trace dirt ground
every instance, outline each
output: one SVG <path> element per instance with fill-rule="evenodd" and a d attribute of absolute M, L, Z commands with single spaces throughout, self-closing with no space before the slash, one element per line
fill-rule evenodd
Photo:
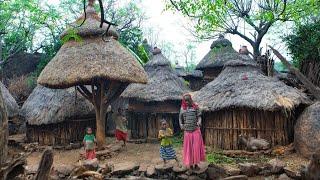
<path fill-rule="evenodd" d="M 159 154 L 159 144 L 154 144 L 148 143 L 140 144 L 128 143 L 126 147 L 121 150 L 119 154 L 117 154 L 111 158 L 99 163 L 108 163 L 115 164 L 125 162 L 134 162 L 140 164 L 157 164 L 162 163 Z M 60 166 L 71 165 L 76 165 L 80 158 L 80 154 L 83 153 L 83 148 L 79 149 L 73 150 L 54 150 L 54 167 Z M 36 171 L 39 162 L 41 157 L 42 152 L 33 152 L 27 159 L 27 169 L 31 171 Z M 181 152 L 181 148 L 176 148 L 178 158 L 181 160 L 182 157 Z M 112 141 L 108 142 L 117 143 Z"/>
<path fill-rule="evenodd" d="M 149 165 L 152 164 L 156 165 L 162 162 L 159 156 L 159 144 L 146 143 L 138 144 L 132 143 L 128 143 L 125 148 L 121 149 L 120 153 L 116 154 L 112 158 L 99 162 L 102 164 L 108 163 L 111 164 L 116 164 L 124 162 L 133 162 L 137 163 L 141 165 L 145 164 Z M 71 165 L 71 166 L 75 165 L 79 162 L 80 158 L 80 154 L 83 153 L 83 148 L 79 149 L 73 150 L 54 150 L 54 168 L 62 168 Z M 279 156 L 278 158 L 284 161 L 290 169 L 295 170 L 299 170 L 302 165 L 308 165 L 308 160 L 299 156 L 298 154 L 294 153 L 289 155 L 283 156 Z M 26 168 L 30 171 L 36 171 L 39 162 L 41 157 L 42 152 L 33 152 L 27 159 L 27 164 Z M 182 151 L 182 147 L 177 146 L 176 150 L 178 158 L 181 162 L 182 158 L 181 151 Z M 114 144 L 117 143 L 114 139 L 110 138 L 106 141 L 110 144 Z M 273 156 L 269 158 L 274 158 Z"/>

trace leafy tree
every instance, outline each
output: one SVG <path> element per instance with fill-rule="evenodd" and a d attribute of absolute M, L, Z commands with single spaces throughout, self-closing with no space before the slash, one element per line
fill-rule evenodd
<path fill-rule="evenodd" d="M 319 12 L 320 2 L 315 0 L 259 0 L 257 1 L 251 0 L 177 0 L 167 0 L 167 9 L 173 9 L 179 11 L 184 15 L 193 19 L 195 23 L 196 34 L 200 39 L 216 37 L 220 33 L 227 33 L 237 35 L 250 43 L 253 48 L 253 53 L 255 57 L 260 55 L 261 53 L 260 45 L 264 36 L 266 35 L 269 30 L 276 22 L 295 21 L 300 21 L 302 17 L 306 17 L 312 14 L 316 14 Z M 240 29 L 246 29 L 251 31 L 246 34 L 245 31 Z"/>
<path fill-rule="evenodd" d="M 320 19 L 318 19 L 313 22 L 308 21 L 308 23 L 301 25 L 300 24 L 294 33 L 284 38 L 285 41 L 290 51 L 293 58 L 293 62 L 295 66 L 299 68 L 301 72 L 307 76 L 311 81 L 317 85 L 320 85 Z"/>
<path fill-rule="evenodd" d="M 23 0 L 2 0 L 0 3 L 0 59 L 2 63 L 6 61 L 11 57 L 20 52 L 34 52 L 41 51 L 43 47 L 44 47 L 52 43 L 56 37 L 57 33 L 56 30 L 57 30 L 56 26 L 59 22 L 60 17 L 56 10 L 50 7 L 46 7 L 46 9 L 40 7 L 38 0 L 31 0 L 27 1 Z"/>

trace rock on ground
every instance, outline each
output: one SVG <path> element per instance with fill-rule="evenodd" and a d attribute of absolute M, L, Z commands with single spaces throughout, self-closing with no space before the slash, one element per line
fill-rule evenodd
<path fill-rule="evenodd" d="M 296 149 L 298 153 L 307 158 L 311 158 L 310 157 L 315 151 L 316 150 L 320 148 L 320 120 L 319 122 L 320 116 L 320 101 L 319 101 L 314 104 L 306 108 L 299 118 L 298 119 L 295 126 L 294 143 L 295 149 Z"/>
<path fill-rule="evenodd" d="M 246 175 L 250 177 L 255 176 L 259 173 L 260 169 L 258 165 L 254 163 L 240 163 L 239 165 L 240 171 L 241 169 L 242 174 Z"/>
<path fill-rule="evenodd" d="M 138 169 L 139 169 L 139 165 L 135 163 L 131 162 L 126 162 L 124 163 L 120 163 L 115 165 L 114 168 L 113 172 L 111 173 L 114 175 L 125 175 Z"/>
<path fill-rule="evenodd" d="M 291 180 L 293 179 L 289 177 L 285 174 L 281 174 L 278 178 L 278 180 Z"/>
<path fill-rule="evenodd" d="M 227 173 L 225 169 L 224 168 L 217 165 L 210 165 L 208 168 L 207 172 L 209 179 L 219 179 L 227 177 Z"/>
<path fill-rule="evenodd" d="M 247 180 L 248 178 L 248 176 L 244 175 L 239 175 L 235 176 L 231 176 L 223 179 L 224 180 Z"/>
<path fill-rule="evenodd" d="M 148 167 L 146 171 L 146 175 L 147 177 L 151 177 L 155 175 L 156 174 L 155 167 L 152 165 L 148 166 Z"/>

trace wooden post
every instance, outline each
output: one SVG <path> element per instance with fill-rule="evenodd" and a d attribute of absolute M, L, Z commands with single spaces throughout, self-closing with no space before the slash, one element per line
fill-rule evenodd
<path fill-rule="evenodd" d="M 105 119 L 107 111 L 107 107 L 121 95 L 121 94 L 129 84 L 118 81 L 109 81 L 102 79 L 93 79 L 91 83 L 91 92 L 83 85 L 78 85 L 77 89 L 81 95 L 85 97 L 87 99 L 94 105 L 96 114 L 96 136 L 98 145 L 98 149 L 103 149 L 103 148 L 106 143 L 105 138 L 106 140 L 105 131 Z"/>
<path fill-rule="evenodd" d="M 46 149 L 43 153 L 41 160 L 39 164 L 39 165 L 35 179 L 36 180 L 42 180 L 49 179 L 49 177 L 51 169 L 53 162 L 53 153 L 51 149 Z"/>
<path fill-rule="evenodd" d="M 317 87 L 307 78 L 297 69 L 290 64 L 280 53 L 271 46 L 269 46 L 273 52 L 281 61 L 290 71 L 296 75 L 299 80 L 303 83 L 310 92 L 314 95 L 317 100 L 320 100 L 320 89 Z"/>
<path fill-rule="evenodd" d="M 7 156 L 7 151 L 8 133 L 8 118 L 4 103 L 4 100 L 2 94 L 2 90 L 0 87 L 0 167 L 6 162 Z"/>

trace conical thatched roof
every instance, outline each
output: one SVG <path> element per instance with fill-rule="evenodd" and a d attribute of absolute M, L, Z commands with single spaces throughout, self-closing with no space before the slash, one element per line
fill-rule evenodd
<path fill-rule="evenodd" d="M 74 24 L 75 27 L 68 29 L 61 34 L 61 38 L 66 38 L 70 36 L 78 36 L 82 39 L 79 42 L 72 39 L 64 43 L 63 45 L 56 55 L 48 64 L 41 73 L 38 79 L 39 84 L 52 88 L 66 88 L 81 84 L 91 84 L 91 80 L 98 77 L 110 80 L 115 80 L 124 82 L 145 83 L 147 82 L 147 77 L 142 67 L 130 52 L 117 41 L 118 35 L 116 31 L 111 27 L 108 32 L 105 38 L 102 38 L 102 34 L 106 31 L 108 25 L 104 24 L 102 29 L 100 26 L 100 18 L 92 6 L 93 1 L 90 1 L 86 11 L 86 19 L 83 25 L 79 27 L 79 25 L 84 21 L 84 15 L 79 18 Z"/>
<path fill-rule="evenodd" d="M 297 151 L 299 153 L 305 157 L 310 158 L 313 153 L 315 153 L 316 150 L 320 149 L 320 100 L 312 105 L 306 108 L 298 119 L 295 126 L 294 144 Z"/>
<path fill-rule="evenodd" d="M 148 75 L 148 83 L 144 85 L 142 84 L 130 84 L 127 89 L 123 92 L 121 96 L 125 98 L 129 98 L 147 102 L 154 101 L 179 100 L 181 100 L 182 94 L 186 92 L 190 91 L 182 80 L 179 78 L 171 67 L 170 62 L 162 55 L 161 51 L 157 50 L 157 53 L 153 52 L 153 56 L 145 66 L 145 69 Z"/>
<path fill-rule="evenodd" d="M 2 91 L 2 95 L 4 100 L 5 105 L 8 116 L 10 118 L 17 116 L 19 113 L 19 107 L 17 103 L 6 87 L 0 82 L 0 87 Z"/>
<path fill-rule="evenodd" d="M 40 125 L 56 123 L 63 122 L 67 120 L 73 118 L 80 117 L 95 116 L 94 108 L 92 104 L 79 94 L 76 96 L 74 88 L 62 89 L 52 89 L 48 88 L 38 85 L 33 91 L 23 105 L 21 112 L 25 118 L 27 123 L 31 125 Z"/>
<path fill-rule="evenodd" d="M 254 63 L 246 61 L 235 60 L 227 63 L 224 69 L 217 78 L 205 86 L 194 94 L 194 99 L 203 111 L 215 111 L 220 109 L 236 107 L 243 107 L 257 109 L 267 110 L 271 111 L 280 109 L 289 110 L 300 104 L 305 104 L 309 103 L 309 100 L 305 94 L 294 88 L 288 86 L 282 82 L 275 78 L 265 76 Z"/>
<path fill-rule="evenodd" d="M 183 66 L 179 65 L 178 61 L 177 63 L 176 61 L 175 70 L 176 74 L 180 77 L 185 77 L 187 74 Z"/>
<path fill-rule="evenodd" d="M 212 43 L 210 47 L 210 50 L 198 64 L 196 67 L 197 70 L 201 70 L 209 68 L 223 68 L 226 62 L 230 61 L 231 60 L 237 60 L 241 58 L 250 58 L 245 55 L 241 55 L 236 51 L 233 49 L 232 44 L 229 40 L 225 39 L 223 36 L 219 36 L 219 38 Z"/>

